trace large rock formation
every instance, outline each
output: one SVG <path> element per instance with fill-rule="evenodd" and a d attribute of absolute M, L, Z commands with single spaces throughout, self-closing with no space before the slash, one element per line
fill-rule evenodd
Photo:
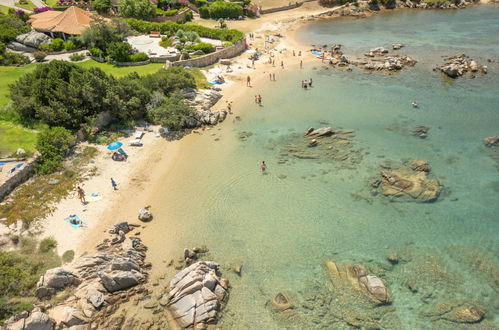
<path fill-rule="evenodd" d="M 216 263 L 211 261 L 200 261 L 191 265 L 180 272 L 170 281 L 170 290 L 168 294 L 168 307 L 178 325 L 183 328 L 203 328 L 208 323 L 215 322 L 221 303 L 227 297 L 228 284 L 227 280 L 217 276 L 216 272 L 220 266 Z"/>
<path fill-rule="evenodd" d="M 376 276 L 367 274 L 366 268 L 362 265 L 347 265 L 337 264 L 331 261 L 327 261 L 325 264 L 328 270 L 329 275 L 333 285 L 337 286 L 346 284 L 350 285 L 352 289 L 359 291 L 366 295 L 370 300 L 376 304 L 381 304 L 390 303 L 391 299 L 387 288 L 382 280 Z"/>
<path fill-rule="evenodd" d="M 464 54 L 460 55 L 454 56 L 445 59 L 445 64 L 436 67 L 435 69 L 439 70 L 451 78 L 457 78 L 464 75 L 466 73 L 470 73 L 473 77 L 476 72 L 487 73 L 487 67 L 480 65 L 474 60 L 470 58 Z"/>
<path fill-rule="evenodd" d="M 16 41 L 29 47 L 32 47 L 38 49 L 40 45 L 45 44 L 50 44 L 51 42 L 51 38 L 47 36 L 47 35 L 43 33 L 37 32 L 33 30 L 27 33 L 19 35 L 16 37 Z"/>
<path fill-rule="evenodd" d="M 381 178 L 372 182 L 371 185 L 384 195 L 402 201 L 431 202 L 436 201 L 442 189 L 439 180 L 429 178 L 430 167 L 426 161 L 417 160 L 408 165 L 402 166 L 398 169 L 394 169 L 381 172 Z"/>
<path fill-rule="evenodd" d="M 488 137 L 484 139 L 484 142 L 485 146 L 490 147 L 499 147 L 499 137 Z"/>
<path fill-rule="evenodd" d="M 3 329 L 8 330 L 53 330 L 55 325 L 55 321 L 46 314 L 41 312 L 37 307 L 30 312 L 24 312 L 14 316 L 7 320 L 4 325 Z"/>
<path fill-rule="evenodd" d="M 223 110 L 217 112 L 213 112 L 210 110 L 219 100 L 223 96 L 218 91 L 206 89 L 198 90 L 187 88 L 183 90 L 184 96 L 189 100 L 189 104 L 196 109 L 196 116 L 189 118 L 186 124 L 187 128 L 196 128 L 205 125 L 214 125 L 225 120 L 229 111 Z"/>
<path fill-rule="evenodd" d="M 70 272 L 60 267 L 47 270 L 45 274 L 41 276 L 37 284 L 37 288 L 35 292 L 36 297 L 40 299 L 50 298 L 57 290 L 61 290 L 68 286 L 72 285 L 76 285 L 80 284 L 80 280 L 77 276 Z"/>

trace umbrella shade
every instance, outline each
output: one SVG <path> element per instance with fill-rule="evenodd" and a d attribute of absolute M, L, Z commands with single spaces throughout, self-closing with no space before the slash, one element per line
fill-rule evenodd
<path fill-rule="evenodd" d="M 110 143 L 107 148 L 109 150 L 115 150 L 119 148 L 123 145 L 121 142 L 117 141 Z"/>

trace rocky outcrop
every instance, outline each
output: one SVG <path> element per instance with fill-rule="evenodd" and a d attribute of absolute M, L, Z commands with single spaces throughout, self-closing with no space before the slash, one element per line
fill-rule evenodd
<path fill-rule="evenodd" d="M 477 72 L 481 72 L 483 74 L 487 74 L 487 66 L 483 66 L 478 64 L 475 60 L 471 59 L 464 54 L 460 55 L 454 56 L 445 59 L 445 63 L 442 65 L 436 67 L 435 70 L 438 70 L 445 74 L 449 77 L 454 79 L 464 75 L 464 74 L 469 73 L 473 78 Z"/>
<path fill-rule="evenodd" d="M 386 286 L 382 280 L 376 276 L 368 274 L 364 265 L 347 265 L 337 264 L 331 261 L 327 261 L 326 263 L 327 271 L 334 286 L 341 286 L 348 285 L 353 289 L 364 294 L 375 304 L 383 304 L 390 303 L 391 301 L 390 295 Z"/>
<path fill-rule="evenodd" d="M 46 314 L 41 312 L 37 307 L 30 312 L 24 312 L 16 315 L 7 320 L 4 325 L 4 330 L 53 330 L 56 322 Z"/>
<path fill-rule="evenodd" d="M 485 146 L 490 147 L 499 147 L 499 137 L 488 137 L 484 139 L 484 142 Z"/>
<path fill-rule="evenodd" d="M 387 171 L 382 171 L 380 179 L 374 181 L 370 184 L 384 195 L 402 201 L 429 202 L 436 201 L 442 189 L 440 182 L 436 179 L 429 178 L 430 166 L 426 161 L 417 160 L 408 165 L 401 166 L 400 168 Z"/>
<path fill-rule="evenodd" d="M 200 261 L 193 264 L 176 274 L 170 283 L 170 290 L 167 297 L 168 301 L 168 308 L 177 324 L 183 328 L 191 328 L 202 329 L 206 324 L 215 322 L 223 300 L 227 297 L 228 281 L 217 276 L 218 264 L 211 261 Z"/>
<path fill-rule="evenodd" d="M 370 49 L 368 53 L 367 53 L 364 55 L 368 57 L 381 56 L 387 54 L 388 52 L 389 51 L 382 47 L 375 47 L 377 48 Z"/>
<path fill-rule="evenodd" d="M 33 30 L 27 33 L 19 35 L 16 37 L 16 41 L 29 47 L 32 47 L 38 49 L 40 45 L 45 44 L 50 44 L 52 39 L 45 34 L 40 32 L 37 32 Z"/>
<path fill-rule="evenodd" d="M 61 290 L 71 285 L 76 285 L 76 286 L 80 284 L 80 280 L 77 276 L 70 272 L 60 267 L 47 270 L 45 274 L 41 276 L 37 284 L 37 288 L 35 292 L 35 296 L 39 299 L 48 299 L 59 290 Z"/>
<path fill-rule="evenodd" d="M 333 133 L 333 131 L 331 127 L 325 127 L 317 129 L 311 128 L 309 128 L 306 133 L 305 136 L 310 137 L 318 137 L 332 135 Z"/>
<path fill-rule="evenodd" d="M 55 306 L 48 305 L 46 313 L 35 313 L 19 315 L 12 319 L 8 329 L 84 329 L 93 328 L 97 329 L 110 327 L 117 329 L 116 325 L 123 323 L 124 319 L 111 316 L 118 308 L 117 303 L 128 300 L 132 295 L 144 292 L 143 283 L 147 280 L 149 264 L 145 262 L 147 248 L 142 244 L 140 239 L 134 236 L 114 244 L 112 240 L 106 239 L 96 247 L 100 252 L 81 256 L 68 266 L 48 270 L 40 279 L 38 283 L 37 294 L 40 298 L 48 298 L 62 289 L 71 289 L 70 297 Z M 122 222 L 115 225 L 109 232 L 114 234 L 118 233 L 123 237 L 137 226 Z M 27 326 L 28 322 L 34 326 Z M 14 324 L 22 326 L 16 328 Z M 42 324 L 37 327 L 33 324 Z"/>
<path fill-rule="evenodd" d="M 406 66 L 414 66 L 416 63 L 416 61 L 408 56 L 402 55 L 394 55 L 388 56 L 383 58 L 382 60 L 370 61 L 364 65 L 364 69 L 368 70 L 385 71 L 397 71 L 401 70 Z"/>
<path fill-rule="evenodd" d="M 32 47 L 27 46 L 21 43 L 14 41 L 12 41 L 8 43 L 7 47 L 12 50 L 17 51 L 31 53 L 32 53 L 38 50 L 37 49 Z"/>
<path fill-rule="evenodd" d="M 452 323 L 469 324 L 482 322 L 485 312 L 482 308 L 462 301 L 444 301 L 435 304 L 427 308 L 423 313 L 423 315 L 433 321 L 447 321 Z"/>

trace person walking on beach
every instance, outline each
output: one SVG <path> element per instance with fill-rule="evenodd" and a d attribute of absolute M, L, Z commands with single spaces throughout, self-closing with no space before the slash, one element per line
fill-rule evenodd
<path fill-rule="evenodd" d="M 272 61 L 272 66 L 275 67 L 275 60 Z"/>
<path fill-rule="evenodd" d="M 266 171 L 267 167 L 265 161 L 262 161 L 261 166 L 260 164 L 260 168 L 262 172 L 262 173 Z"/>
<path fill-rule="evenodd" d="M 301 56 L 301 49 L 298 54 L 298 56 Z"/>
<path fill-rule="evenodd" d="M 117 183 L 113 180 L 115 179 L 111 178 L 111 184 L 114 190 L 118 190 L 117 185 Z"/>
<path fill-rule="evenodd" d="M 275 73 L 272 74 L 273 80 L 274 81 L 276 81 L 275 74 Z"/>
<path fill-rule="evenodd" d="M 300 60 L 300 69 L 304 68 L 303 67 L 303 62 L 304 61 Z"/>
<path fill-rule="evenodd" d="M 272 75 L 273 74 L 269 73 L 269 78 L 271 82 L 272 80 Z"/>
<path fill-rule="evenodd" d="M 251 80 L 250 76 L 247 76 L 247 87 L 251 87 Z"/>
<path fill-rule="evenodd" d="M 284 69 L 284 65 L 282 60 L 281 63 L 281 68 Z"/>
<path fill-rule="evenodd" d="M 83 205 L 84 204 L 86 203 L 85 197 L 85 193 L 83 189 L 79 186 L 77 186 L 77 191 L 78 197 Z"/>
<path fill-rule="evenodd" d="M 311 87 L 312 87 L 312 79 L 311 77 L 308 83 L 308 86 Z"/>

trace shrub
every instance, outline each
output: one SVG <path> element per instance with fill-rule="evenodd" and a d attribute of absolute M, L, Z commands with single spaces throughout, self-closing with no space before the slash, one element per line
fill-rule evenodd
<path fill-rule="evenodd" d="M 148 55 L 142 52 L 136 54 L 130 55 L 130 61 L 133 62 L 138 62 L 147 61 L 149 59 Z"/>
<path fill-rule="evenodd" d="M 212 52 L 216 49 L 215 48 L 212 44 L 208 43 L 200 42 L 199 43 L 191 45 L 186 46 L 185 49 L 190 50 L 196 51 L 199 50 L 203 51 L 203 53 L 207 54 Z"/>
<path fill-rule="evenodd" d="M 41 174 L 49 174 L 61 169 L 65 154 L 68 150 L 74 141 L 74 138 L 69 131 L 62 127 L 52 127 L 41 132 L 37 138 L 37 150 L 41 153 L 37 160 L 38 165 L 37 172 Z M 48 241 L 43 248 L 45 248 L 50 245 Z"/>
<path fill-rule="evenodd" d="M 21 18 L 15 15 L 10 14 L 8 15 L 0 15 L 0 42 L 7 43 L 14 40 L 18 35 L 29 32 L 31 29 Z"/>
<path fill-rule="evenodd" d="M 69 57 L 70 60 L 76 62 L 76 61 L 80 61 L 84 59 L 85 57 L 85 55 L 80 53 L 73 53 L 75 54 L 71 54 Z"/>
<path fill-rule="evenodd" d="M 114 42 L 121 42 L 126 36 L 130 35 L 131 32 L 128 25 L 125 21 L 121 20 L 114 20 L 110 23 L 103 21 L 99 21 L 95 24 L 93 24 L 88 28 L 86 28 L 80 36 L 81 43 L 88 48 L 96 47 L 103 51 L 103 55 L 107 55 L 107 49 L 108 45 Z"/>
<path fill-rule="evenodd" d="M 172 44 L 172 40 L 169 38 L 165 36 L 164 35 L 159 43 L 160 46 L 166 48 L 170 47 Z"/>
<path fill-rule="evenodd" d="M 185 15 L 185 19 L 188 23 L 189 22 L 193 20 L 193 13 L 190 9 L 190 11 L 187 11 Z"/>
<path fill-rule="evenodd" d="M 35 14 L 47 11 L 52 11 L 53 9 L 53 8 L 46 6 L 44 7 L 34 8 L 34 12 Z"/>
<path fill-rule="evenodd" d="M 100 14 L 108 14 L 112 6 L 112 4 L 111 0 L 94 0 L 92 3 L 93 9 L 95 10 Z"/>
<path fill-rule="evenodd" d="M 38 47 L 40 51 L 49 52 L 51 51 L 51 47 L 50 44 L 42 44 Z"/>
<path fill-rule="evenodd" d="M 185 33 L 185 37 L 187 41 L 194 42 L 200 42 L 200 38 L 199 34 L 193 31 L 188 31 L 186 32 Z"/>
<path fill-rule="evenodd" d="M 111 60 L 118 62 L 128 62 L 133 50 L 131 45 L 126 42 L 112 42 L 108 47 L 107 51 L 109 56 Z"/>
<path fill-rule="evenodd" d="M 36 51 L 38 52 L 34 52 L 33 55 L 35 59 L 37 62 L 41 62 L 46 58 L 47 54 L 46 52 L 40 51 Z"/>
<path fill-rule="evenodd" d="M 243 7 L 237 3 L 231 2 L 220 1 L 216 1 L 211 3 L 209 7 L 209 11 L 210 17 L 214 19 L 223 18 L 233 18 L 235 19 L 243 15 Z"/>
<path fill-rule="evenodd" d="M 165 98 L 159 107 L 154 108 L 150 110 L 149 115 L 150 118 L 154 123 L 159 124 L 172 130 L 179 130 L 185 127 L 189 118 L 194 116 L 194 111 L 185 101 L 182 95 L 176 92 L 169 97 Z"/>
<path fill-rule="evenodd" d="M 177 15 L 177 14 L 179 10 L 177 9 L 172 9 L 167 11 L 166 11 L 162 14 L 165 16 L 173 16 Z"/>
<path fill-rule="evenodd" d="M 64 49 L 67 51 L 71 51 L 77 48 L 74 42 L 70 40 L 64 43 Z"/>
<path fill-rule="evenodd" d="M 104 54 L 104 52 L 100 49 L 96 47 L 92 47 L 94 48 L 90 48 L 89 51 L 91 55 L 91 56 L 98 57 L 102 57 Z"/>
<path fill-rule="evenodd" d="M 199 8 L 199 13 L 201 18 L 208 19 L 210 18 L 210 15 L 209 6 L 204 6 Z"/>
<path fill-rule="evenodd" d="M 207 38 L 218 39 L 224 41 L 228 41 L 233 42 L 239 40 L 244 39 L 244 34 L 237 30 L 232 29 L 226 30 L 215 29 L 193 24 L 179 24 L 171 22 L 155 23 L 157 22 L 150 22 L 134 19 L 125 19 L 131 29 L 143 33 L 148 33 L 152 31 L 160 31 L 162 34 L 173 35 L 179 30 L 197 32 L 199 36 Z"/>
<path fill-rule="evenodd" d="M 63 49 L 64 45 L 64 40 L 60 38 L 55 38 L 57 39 L 53 39 L 51 43 L 51 47 L 53 51 L 61 51 Z"/>
<path fill-rule="evenodd" d="M 68 250 L 63 253 L 62 258 L 63 262 L 67 263 L 71 262 L 74 258 L 75 254 L 74 250 Z"/>
<path fill-rule="evenodd" d="M 39 249 L 40 252 L 44 253 L 48 252 L 53 249 L 57 246 L 57 242 L 53 237 L 49 237 L 44 239 L 40 242 Z"/>

